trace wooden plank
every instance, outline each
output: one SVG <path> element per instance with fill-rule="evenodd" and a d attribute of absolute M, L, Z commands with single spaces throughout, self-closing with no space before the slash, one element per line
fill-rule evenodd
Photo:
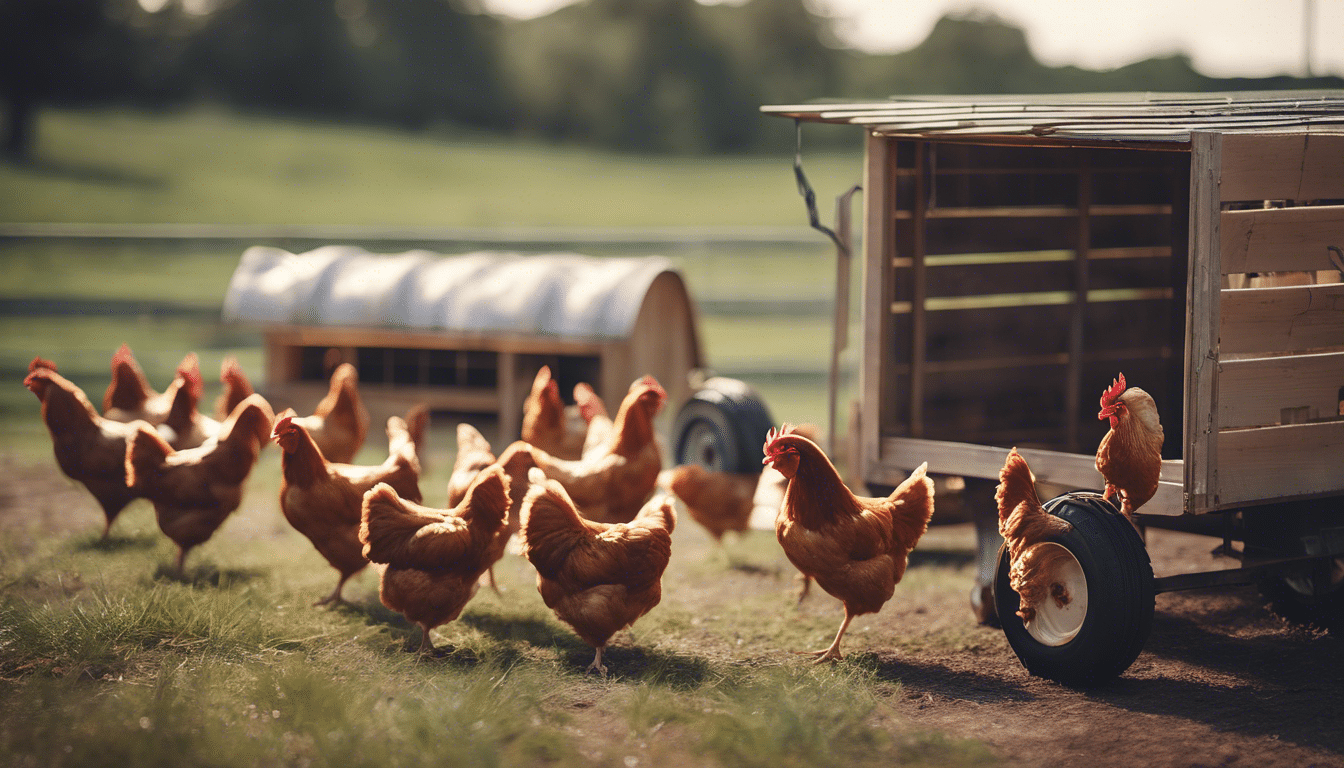
<path fill-rule="evenodd" d="M 1297 352 L 1344 346 L 1344 283 L 1248 289 L 1222 291 L 1222 312 L 1220 326 L 1222 352 L 1229 353 Z"/>
<path fill-rule="evenodd" d="M 1224 274 L 1273 271 L 1308 271 L 1338 269 L 1329 260 L 1326 246 L 1344 247 L 1344 205 L 1226 211 L 1221 214 L 1221 235 L 1222 269 Z"/>
<path fill-rule="evenodd" d="M 1225 431 L 1219 435 L 1219 495 L 1213 502 L 1224 507 L 1288 497 L 1344 492 L 1344 420 Z"/>
<path fill-rule="evenodd" d="M 1229 360 L 1220 364 L 1220 395 L 1218 424 L 1221 428 L 1284 424 L 1284 409 L 1306 409 L 1305 418 L 1313 419 L 1339 415 L 1340 394 L 1344 387 L 1344 352 Z"/>
<path fill-rule="evenodd" d="M 917 438 L 922 435 L 925 422 L 923 409 L 925 376 L 923 368 L 926 362 L 927 350 L 927 315 L 926 311 L 927 283 L 927 269 L 925 265 L 928 199 L 929 170 L 935 161 L 929 154 L 928 142 L 919 142 L 916 146 L 916 157 L 915 198 L 913 202 L 912 252 L 903 255 L 911 259 L 912 305 L 911 336 L 911 372 L 909 388 L 910 414 L 910 433 Z"/>
<path fill-rule="evenodd" d="M 1070 317 L 1069 332 L 1069 358 L 1065 387 L 1066 445 L 1069 450 L 1076 451 L 1079 446 L 1079 403 L 1085 339 L 1084 333 L 1087 311 L 1087 293 L 1090 288 L 1089 254 L 1091 247 L 1090 213 L 1092 205 L 1092 175 L 1085 161 L 1078 180 L 1078 202 L 1077 242 L 1074 260 L 1074 270 L 1075 296 Z"/>
<path fill-rule="evenodd" d="M 904 480 L 912 469 L 925 461 L 929 462 L 929 472 L 992 479 L 996 479 L 1008 453 L 1008 448 L 956 442 L 887 437 L 882 440 L 880 460 L 871 473 L 870 482 L 894 485 Z M 1038 481 L 1083 490 L 1101 490 L 1105 483 L 1095 468 L 1095 456 L 1017 446 L 1018 450 L 1027 461 Z M 1144 514 L 1179 515 L 1184 511 L 1181 478 L 1184 472 L 1181 460 L 1163 461 L 1159 492 L 1139 510 Z"/>
<path fill-rule="evenodd" d="M 862 344 L 859 356 L 859 376 L 860 412 L 858 472 L 866 477 L 867 467 L 877 459 L 881 428 L 893 417 L 885 403 L 894 401 L 883 397 L 883 382 L 895 380 L 889 369 L 891 362 L 891 340 L 894 334 L 888 309 L 892 300 L 892 260 L 896 256 L 893 230 L 890 215 L 897 202 L 894 197 L 895 187 L 892 176 L 896 163 L 894 141 L 870 134 L 866 139 L 863 182 L 864 226 L 864 279 L 861 292 Z"/>
<path fill-rule="evenodd" d="M 1252 200 L 1307 200 L 1344 198 L 1344 135 L 1330 135 L 1306 133 L 1280 134 L 1226 134 L 1223 140 L 1220 201 Z"/>
<path fill-rule="evenodd" d="M 1216 420 L 1218 397 L 1219 324 L 1221 295 L 1219 178 L 1222 174 L 1223 135 L 1215 133 L 1195 132 L 1191 138 L 1192 150 L 1190 174 L 1190 225 L 1184 361 L 1183 485 L 1187 496 L 1187 511 L 1197 514 L 1209 511 L 1217 495 L 1218 439 Z"/>

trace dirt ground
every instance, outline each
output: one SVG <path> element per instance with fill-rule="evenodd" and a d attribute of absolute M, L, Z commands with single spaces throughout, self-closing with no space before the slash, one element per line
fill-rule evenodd
<path fill-rule="evenodd" d="M 955 650 L 877 651 L 879 678 L 902 683 L 900 696 L 886 699 L 882 716 L 896 725 L 980 740 L 1007 766 L 1238 766 L 1344 766 L 1344 643 L 1337 637 L 1288 624 L 1271 614 L 1254 588 L 1191 591 L 1158 595 L 1153 631 L 1136 663 L 1114 683 L 1082 692 L 1027 674 L 998 630 L 974 626 L 965 596 L 903 600 L 900 586 L 895 597 L 878 616 L 865 617 L 874 632 L 910 633 L 910 627 L 965 629 L 972 641 Z M 33 464 L 0 454 L 0 469 L 8 478 L 0 487 L 0 525 L 46 533 L 73 526 L 86 531 L 102 521 L 81 490 L 62 477 L 53 465 Z M 1157 576 L 1217 568 L 1211 557 L 1212 538 L 1150 530 L 1147 543 Z M 965 542 L 964 559 L 969 572 L 973 534 L 968 526 L 930 530 L 935 540 Z M 79 512 L 67 518 L 32 519 L 24 513 L 35 508 Z M 839 612 L 824 594 L 804 610 Z M 738 572 L 726 581 L 770 578 Z M 911 568 L 921 565 L 918 549 Z M 62 502 L 33 504 L 36 499 Z"/>

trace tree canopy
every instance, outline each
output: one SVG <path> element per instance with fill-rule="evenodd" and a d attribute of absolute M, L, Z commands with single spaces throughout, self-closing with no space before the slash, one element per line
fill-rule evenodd
<path fill-rule="evenodd" d="M 1340 77 L 1219 80 L 1203 76 L 1182 56 L 1151 59 L 1106 72 L 1038 63 L 1022 30 L 986 15 L 945 16 L 919 46 L 899 54 L 869 55 L 839 47 L 827 18 L 812 13 L 805 0 L 756 0 L 707 6 L 693 0 L 587 0 L 531 20 L 500 19 L 481 12 L 467 0 L 0 0 L 0 95 L 6 103 L 6 148 L 17 157 L 28 151 L 33 114 L 40 104 L 98 104 L 178 105 L 196 101 L 218 102 L 243 110 L 385 124 L 414 129 L 481 130 L 645 152 L 696 153 L 776 149 L 791 139 L 789 126 L 759 115 L 758 106 L 830 98 L 879 98 L 901 94 L 1105 91 L 1178 91 L 1343 87 Z"/>

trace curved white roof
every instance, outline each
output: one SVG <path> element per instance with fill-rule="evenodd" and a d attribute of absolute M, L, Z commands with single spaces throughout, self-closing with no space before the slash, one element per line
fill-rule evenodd
<path fill-rule="evenodd" d="M 380 327 L 620 338 L 630 336 L 647 290 L 658 276 L 669 271 L 681 278 L 665 257 L 602 258 L 570 253 L 531 255 L 493 251 L 444 256 L 420 250 L 397 254 L 374 254 L 355 246 L 325 246 L 299 255 L 271 247 L 256 246 L 245 251 L 231 280 L 223 304 L 225 321 L 302 325 Z"/>

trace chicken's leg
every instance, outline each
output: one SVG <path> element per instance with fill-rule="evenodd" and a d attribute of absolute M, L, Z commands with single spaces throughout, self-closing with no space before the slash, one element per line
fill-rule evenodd
<path fill-rule="evenodd" d="M 185 581 L 184 561 L 187 553 L 187 548 L 183 547 L 179 547 L 174 566 L 173 573 L 178 580 Z"/>
<path fill-rule="evenodd" d="M 811 577 L 806 574 L 800 573 L 794 578 L 801 581 L 801 586 L 798 591 L 796 597 L 796 604 L 800 605 L 809 594 L 812 581 Z"/>
<path fill-rule="evenodd" d="M 597 646 L 594 660 L 585 671 L 585 674 L 596 670 L 601 674 L 603 678 L 607 678 L 608 668 L 601 664 L 601 660 L 605 646 Z"/>
<path fill-rule="evenodd" d="M 313 603 L 313 606 L 319 606 L 331 604 L 340 605 L 345 603 L 342 596 L 343 585 L 348 579 L 349 575 L 342 575 L 339 580 L 333 592 L 329 595 Z"/>
<path fill-rule="evenodd" d="M 805 655 L 813 655 L 818 657 L 814 663 L 820 663 L 831 660 L 841 660 L 844 658 L 839 649 L 841 641 L 853 617 L 847 609 L 845 617 L 833 642 L 829 647 L 823 650 L 808 652 L 796 652 Z"/>
<path fill-rule="evenodd" d="M 482 581 L 498 595 L 502 595 L 503 590 L 498 586 L 493 569 L 493 565 L 491 565 L 479 581 Z"/>
<path fill-rule="evenodd" d="M 417 651 L 417 658 L 423 657 L 426 653 L 433 654 L 435 649 L 430 636 L 429 628 L 421 625 L 422 633 L 421 643 Z"/>

